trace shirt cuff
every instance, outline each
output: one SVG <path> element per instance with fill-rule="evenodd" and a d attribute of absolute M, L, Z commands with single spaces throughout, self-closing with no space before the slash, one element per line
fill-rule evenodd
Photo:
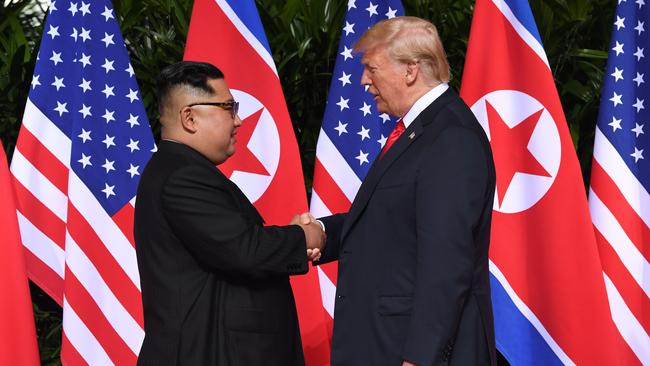
<path fill-rule="evenodd" d="M 324 233 L 325 232 L 326 234 L 326 229 L 324 224 L 321 220 L 317 219 L 315 221 L 319 223 Z"/>

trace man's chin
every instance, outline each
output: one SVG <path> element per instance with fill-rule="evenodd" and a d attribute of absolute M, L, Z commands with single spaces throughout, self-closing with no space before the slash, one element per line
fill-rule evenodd
<path fill-rule="evenodd" d="M 387 109 L 385 104 L 383 102 L 379 101 L 376 100 L 376 106 L 377 110 L 380 114 L 383 113 L 387 113 Z"/>

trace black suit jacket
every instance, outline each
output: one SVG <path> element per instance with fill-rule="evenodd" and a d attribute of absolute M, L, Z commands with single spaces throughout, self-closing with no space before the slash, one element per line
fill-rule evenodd
<path fill-rule="evenodd" d="M 495 174 L 490 146 L 484 132 L 470 110 L 454 91 L 448 89 L 419 115 L 383 157 L 375 161 L 362 184 L 348 213 L 322 218 L 329 238 L 320 263 L 339 259 L 339 266 L 332 346 L 332 365 L 400 365 L 404 359 L 420 365 L 487 365 L 496 364 L 488 269 L 488 250 L 495 181 Z"/>
<path fill-rule="evenodd" d="M 294 300 L 288 275 L 307 272 L 305 235 L 299 226 L 264 227 L 262 218 L 243 193 L 208 160 L 193 149 L 178 143 L 162 141 L 143 173 L 139 186 L 135 214 L 135 238 L 144 310 L 145 339 L 138 360 L 139 365 L 304 365 Z"/>

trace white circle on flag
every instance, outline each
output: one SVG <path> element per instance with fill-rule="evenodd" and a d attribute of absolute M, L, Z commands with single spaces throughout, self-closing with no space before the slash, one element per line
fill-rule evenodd
<path fill-rule="evenodd" d="M 525 93 L 515 90 L 497 90 L 489 93 L 480 98 L 471 108 L 490 140 L 492 141 L 486 107 L 486 100 L 495 109 L 509 128 L 513 128 L 530 116 L 541 109 L 543 110 L 528 142 L 527 148 L 540 165 L 548 172 L 550 176 L 545 176 L 516 172 L 507 188 L 500 205 L 498 199 L 498 192 L 496 192 L 493 209 L 503 213 L 517 213 L 528 209 L 537 203 L 553 185 L 559 169 L 561 158 L 561 143 L 556 124 L 548 110 L 536 99 Z M 508 164 L 509 162 L 495 162 L 495 164 Z"/>
<path fill-rule="evenodd" d="M 230 89 L 235 100 L 239 102 L 240 106 L 238 114 L 242 121 L 261 109 L 263 109 L 256 127 L 247 145 L 247 147 L 260 162 L 268 172 L 269 176 L 234 170 L 230 178 L 238 186 L 251 202 L 255 202 L 262 196 L 269 186 L 275 175 L 279 164 L 280 154 L 280 142 L 279 133 L 275 121 L 266 107 L 257 99 L 253 96 L 240 90 Z"/>

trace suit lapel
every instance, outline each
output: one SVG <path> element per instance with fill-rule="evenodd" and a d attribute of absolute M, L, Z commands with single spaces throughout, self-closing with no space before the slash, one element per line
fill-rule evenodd
<path fill-rule="evenodd" d="M 342 229 L 341 238 L 342 242 L 352 228 L 367 205 L 382 177 L 390 167 L 409 147 L 415 141 L 422 135 L 426 126 L 434 120 L 436 114 L 456 95 L 450 87 L 417 117 L 402 134 L 382 159 L 377 158 L 370 169 L 359 190 L 348 213 Z"/>
<path fill-rule="evenodd" d="M 377 158 L 370 169 L 359 190 L 352 205 L 345 222 L 342 231 L 342 240 L 363 211 L 382 177 L 399 156 L 403 154 L 413 142 L 419 138 L 423 130 L 421 123 L 416 119 L 402 134 L 395 142 L 391 148 L 387 151 L 383 158 Z"/>

